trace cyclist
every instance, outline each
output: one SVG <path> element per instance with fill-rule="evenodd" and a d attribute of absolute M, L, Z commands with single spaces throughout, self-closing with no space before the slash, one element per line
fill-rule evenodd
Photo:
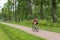
<path fill-rule="evenodd" d="M 34 27 L 33 25 L 33 31 L 36 31 L 34 30 L 38 31 L 37 26 L 38 22 L 35 16 L 34 18 L 33 23 Z"/>

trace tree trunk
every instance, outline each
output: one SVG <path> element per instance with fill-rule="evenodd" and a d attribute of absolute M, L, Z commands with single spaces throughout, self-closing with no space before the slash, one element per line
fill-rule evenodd
<path fill-rule="evenodd" d="M 31 19 L 32 11 L 31 0 L 27 0 L 28 2 L 28 9 L 27 7 L 28 11 L 27 9 L 28 13 L 28 19 L 30 20 Z"/>
<path fill-rule="evenodd" d="M 43 14 L 43 0 L 41 0 L 40 5 L 40 16 L 41 20 L 44 19 Z"/>
<path fill-rule="evenodd" d="M 15 21 L 17 21 L 16 12 L 16 0 L 15 1 Z"/>
<path fill-rule="evenodd" d="M 11 20 L 11 16 L 10 13 L 11 15 L 10 10 L 10 1 L 8 0 L 8 10 L 9 20 L 8 18 L 9 22 Z"/>
<path fill-rule="evenodd" d="M 56 23 L 57 19 L 56 14 L 56 0 L 52 0 L 52 15 L 53 23 Z"/>
<path fill-rule="evenodd" d="M 8 6 L 8 11 L 9 19 L 7 20 L 11 20 L 10 12 L 9 3 Z"/>
<path fill-rule="evenodd" d="M 16 0 L 13 0 L 13 11 L 14 21 L 18 20 L 16 18 Z"/>

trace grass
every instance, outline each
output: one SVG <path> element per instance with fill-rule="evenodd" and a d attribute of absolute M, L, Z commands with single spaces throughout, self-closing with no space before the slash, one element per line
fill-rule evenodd
<path fill-rule="evenodd" d="M 40 21 L 39 22 L 38 27 L 41 29 L 49 31 L 56 32 L 60 33 L 60 22 L 53 24 L 52 22 L 44 20 Z M 26 21 L 16 22 L 18 23 L 14 22 L 10 22 L 13 23 L 18 24 L 23 26 L 32 27 L 33 26 L 32 21 L 30 21 L 24 20 Z"/>
<path fill-rule="evenodd" d="M 4 32 L 1 28 L 1 23 L 0 26 L 0 40 L 10 40 L 10 39 Z"/>
<path fill-rule="evenodd" d="M 25 32 L 21 30 L 13 28 L 3 24 L 0 24 L 0 31 L 4 31 L 0 33 L 0 35 L 2 34 L 3 34 L 5 35 L 1 36 L 0 37 L 1 38 L 2 37 L 3 39 L 4 40 L 5 40 L 4 38 L 5 38 L 7 39 L 6 40 L 41 40 L 45 40 L 45 39 L 32 35 Z M 8 37 L 6 37 L 6 36 L 7 36 Z"/>

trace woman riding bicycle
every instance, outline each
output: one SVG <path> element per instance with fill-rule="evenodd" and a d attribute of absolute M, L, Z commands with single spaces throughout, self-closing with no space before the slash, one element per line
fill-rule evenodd
<path fill-rule="evenodd" d="M 37 32 L 37 26 L 38 22 L 35 16 L 34 18 L 33 23 L 34 27 L 33 25 L 33 31 L 35 31 L 36 30 Z"/>

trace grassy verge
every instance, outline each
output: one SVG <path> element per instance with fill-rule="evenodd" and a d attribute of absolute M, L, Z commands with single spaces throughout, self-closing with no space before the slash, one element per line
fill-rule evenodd
<path fill-rule="evenodd" d="M 40 21 L 39 22 L 38 27 L 41 29 L 49 31 L 56 32 L 60 33 L 60 22 L 54 24 L 51 22 L 44 20 Z M 13 23 L 18 24 L 23 26 L 32 27 L 33 26 L 32 21 L 23 21 L 19 22 L 15 23 L 17 22 L 10 22 Z"/>
<path fill-rule="evenodd" d="M 2 25 L 0 23 L 0 40 L 10 40 L 10 38 L 6 35 L 2 29 L 1 30 Z"/>
<path fill-rule="evenodd" d="M 7 34 L 10 39 L 11 40 L 45 40 L 45 39 L 32 35 L 25 32 L 21 30 L 10 27 L 6 25 L 0 24 L 1 25 L 1 29 L 3 29 L 3 31 Z"/>

